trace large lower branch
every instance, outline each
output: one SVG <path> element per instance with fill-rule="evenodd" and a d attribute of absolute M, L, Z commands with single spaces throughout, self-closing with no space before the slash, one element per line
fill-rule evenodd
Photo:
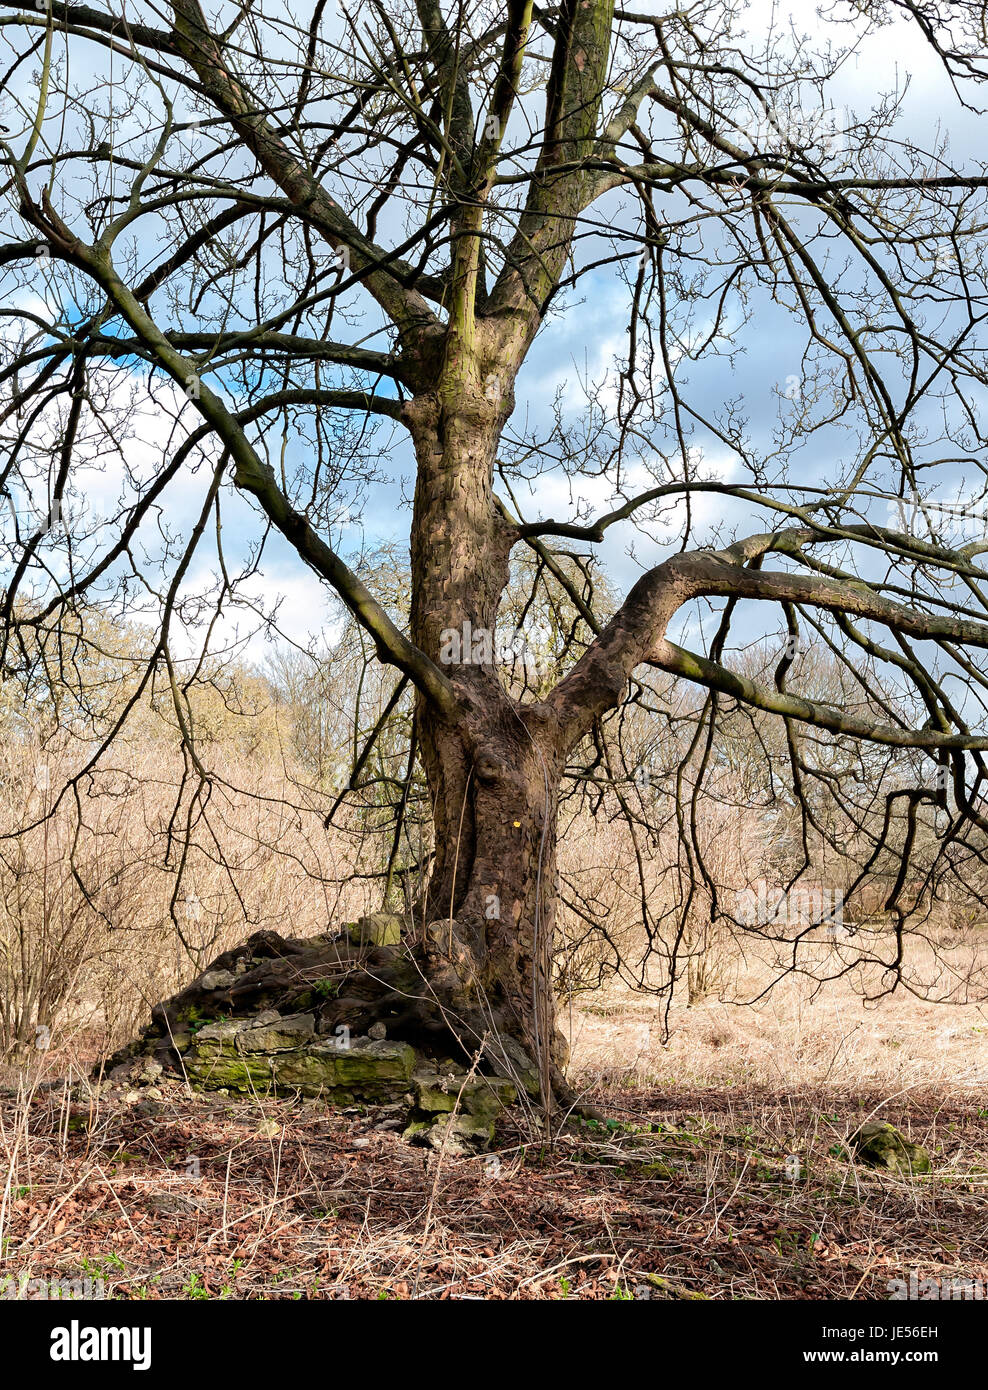
<path fill-rule="evenodd" d="M 988 749 L 988 736 L 952 735 L 933 729 L 914 730 L 858 716 L 843 708 L 766 687 L 705 657 L 663 640 L 652 663 L 660 669 L 726 695 L 751 707 L 850 737 L 902 748 L 947 749 L 975 751 Z"/>
<path fill-rule="evenodd" d="M 988 648 L 988 624 L 963 617 L 932 614 L 888 600 L 863 581 L 753 568 L 749 562 L 773 550 L 797 554 L 800 547 L 826 539 L 802 529 L 797 532 L 768 534 L 737 543 L 725 551 L 704 551 L 674 556 L 642 577 L 590 648 L 548 696 L 546 704 L 557 723 L 564 746 L 571 747 L 590 727 L 592 720 L 617 704 L 636 665 L 652 663 L 714 688 L 732 687 L 729 692 L 745 702 L 767 709 L 773 701 L 775 713 L 836 728 L 821 706 L 810 705 L 801 713 L 792 697 L 751 689 L 723 668 L 675 648 L 666 639 L 667 626 L 680 606 L 696 598 L 717 597 L 786 603 L 866 618 L 910 637 Z M 953 736 L 931 731 L 928 742 L 914 737 L 901 740 L 904 746 L 950 747 Z M 884 743 L 900 742 L 896 737 L 882 737 L 863 723 L 859 729 L 843 729 Z M 964 736 L 956 747 L 981 747 L 981 741 Z"/>

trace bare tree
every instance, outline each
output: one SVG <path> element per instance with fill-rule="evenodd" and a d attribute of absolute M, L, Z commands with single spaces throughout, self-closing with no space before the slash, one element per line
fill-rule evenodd
<path fill-rule="evenodd" d="M 781 720 L 798 804 L 813 819 L 806 781 L 828 773 L 806 749 L 824 739 L 922 751 L 936 775 L 889 792 L 873 862 L 904 811 L 903 864 L 924 802 L 942 808 L 941 844 L 982 855 L 987 736 L 975 732 L 987 682 L 979 653 L 988 645 L 982 535 L 957 541 L 928 520 L 932 480 L 962 481 L 975 511 L 988 492 L 983 454 L 986 175 L 902 134 L 893 97 L 862 113 L 835 112 L 830 92 L 847 50 L 900 13 L 919 25 L 963 103 L 975 104 L 984 77 L 982 4 L 835 4 L 848 47 L 819 54 L 772 31 L 761 44 L 739 33 L 739 4 L 698 1 L 656 13 L 616 9 L 610 0 L 395 6 L 376 0 L 337 16 L 320 0 L 303 16 L 280 4 L 222 5 L 210 16 L 193 0 L 88 5 L 0 0 L 0 29 L 10 48 L 3 152 L 6 361 L 2 479 L 15 511 L 72 516 L 85 469 L 116 455 L 120 501 L 107 517 L 14 529 L 2 603 L 4 667 L 16 669 L 25 631 L 55 627 L 83 596 L 154 615 L 158 635 L 145 680 L 163 671 L 181 708 L 174 644 L 181 624 L 229 609 L 275 536 L 332 588 L 416 698 L 415 738 L 431 794 L 435 852 L 421 904 L 426 1008 L 468 1032 L 514 1040 L 534 1058 L 544 1094 L 566 1092 L 549 982 L 556 906 L 556 816 L 566 768 L 599 766 L 601 720 L 642 694 L 649 669 L 709 691 L 695 738 L 740 706 Z M 584 419 L 526 417 L 524 366 L 540 329 L 604 274 L 625 287 L 629 338 L 615 380 L 588 383 Z M 408 631 L 346 561 L 333 537 L 381 469 L 400 481 L 403 433 L 413 448 Z M 499 615 L 516 547 L 526 547 L 571 605 L 558 680 L 526 693 L 504 677 Z M 773 439 L 758 440 L 728 382 L 746 319 L 782 315 L 800 341 Z M 619 525 L 649 541 L 671 517 L 672 541 L 612 612 L 600 610 L 590 556 Z M 779 660 L 763 682 L 730 665 L 728 635 L 752 600 L 761 636 L 782 616 Z M 840 655 L 848 693 L 838 705 L 801 691 L 796 653 L 808 630 Z M 574 481 L 570 517 L 523 517 L 525 487 L 560 469 Z M 689 366 L 721 359 L 715 410 L 689 394 Z M 702 653 L 669 639 L 686 610 L 712 629 Z M 197 515 L 187 528 L 168 522 L 169 497 L 194 481 Z M 606 478 L 616 502 L 600 515 L 581 500 L 580 481 Z M 713 496 L 722 505 L 721 535 L 697 539 L 696 507 Z M 257 541 L 228 562 L 229 535 L 244 526 L 246 497 Z M 216 581 L 189 598 L 195 555 L 211 555 Z M 691 875 L 703 887 L 686 813 L 680 823 Z M 729 478 L 703 461 L 711 443 L 731 457 Z M 901 918 L 886 966 L 895 975 L 903 952 Z M 904 868 L 887 895 L 895 908 L 908 875 Z"/>

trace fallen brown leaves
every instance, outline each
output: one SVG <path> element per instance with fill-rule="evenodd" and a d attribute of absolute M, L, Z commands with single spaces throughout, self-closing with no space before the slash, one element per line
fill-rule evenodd
<path fill-rule="evenodd" d="M 902 1276 L 988 1278 L 988 1235 L 983 1192 L 987 1171 L 985 1120 L 967 1099 L 900 1098 L 880 1112 L 932 1151 L 936 1171 L 928 1178 L 904 1183 L 850 1166 L 840 1149 L 849 1128 L 882 1102 L 875 1096 L 837 1103 L 832 1094 L 610 1093 L 593 1098 L 618 1122 L 610 1127 L 569 1124 L 551 1145 L 520 1130 L 504 1131 L 497 1160 L 446 1158 L 437 1176 L 432 1155 L 404 1143 L 380 1111 L 338 1113 L 321 1104 L 188 1095 L 177 1087 L 135 1104 L 110 1095 L 82 1107 L 58 1090 L 0 1103 L 0 1138 L 7 1181 L 0 1205 L 0 1277 L 102 1278 L 113 1298 L 264 1299 L 358 1298 L 587 1299 L 690 1297 L 780 1299 L 886 1298 L 889 1279 Z"/>

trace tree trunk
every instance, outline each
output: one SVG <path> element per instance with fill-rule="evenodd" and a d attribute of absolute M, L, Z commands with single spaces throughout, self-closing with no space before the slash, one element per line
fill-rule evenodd
<path fill-rule="evenodd" d="M 492 479 L 496 447 L 512 401 L 497 367 L 478 350 L 452 355 L 440 389 L 409 404 L 406 415 L 416 447 L 418 474 L 412 530 L 412 640 L 447 673 L 462 703 L 462 714 L 452 725 L 420 697 L 417 714 L 418 735 L 433 806 L 436 860 L 422 914 L 426 919 L 425 948 L 428 974 L 458 1008 L 484 1020 L 487 1031 L 520 1044 L 535 1064 L 544 1098 L 561 1091 L 567 1046 L 556 1028 L 551 976 L 556 900 L 556 819 L 561 763 L 554 723 L 540 705 L 520 705 L 508 696 L 498 675 L 497 612 L 508 580 L 512 530 L 493 501 Z"/>
<path fill-rule="evenodd" d="M 556 1029 L 551 980 L 557 890 L 556 829 L 559 771 L 555 754 L 545 746 L 538 720 L 506 702 L 473 748 L 464 747 L 462 731 L 431 730 L 422 743 L 430 745 L 429 780 L 436 807 L 436 859 L 425 908 L 427 923 L 424 946 L 429 974 L 459 1012 L 482 1019 L 495 1051 L 498 1037 L 518 1042 L 534 1063 L 544 1097 L 559 1091 L 567 1044 Z"/>

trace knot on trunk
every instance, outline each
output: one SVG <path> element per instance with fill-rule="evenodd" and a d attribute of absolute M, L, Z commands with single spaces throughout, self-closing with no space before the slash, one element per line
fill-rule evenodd
<path fill-rule="evenodd" d="M 453 999 L 472 997 L 476 994 L 481 972 L 478 962 L 478 943 L 472 940 L 468 928 L 457 919 L 441 918 L 428 923 L 425 929 L 423 944 L 430 980 L 447 991 Z"/>

